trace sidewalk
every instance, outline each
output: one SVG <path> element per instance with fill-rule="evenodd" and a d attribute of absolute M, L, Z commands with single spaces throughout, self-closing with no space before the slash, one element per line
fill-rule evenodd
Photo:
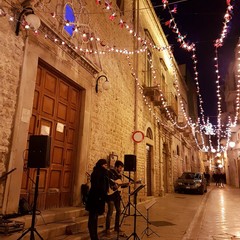
<path fill-rule="evenodd" d="M 140 239 L 146 239 L 177 240 L 181 240 L 186 232 L 198 209 L 202 202 L 206 197 L 206 195 L 190 194 L 184 194 L 172 193 L 165 196 L 156 198 L 156 203 L 149 208 L 149 222 L 151 222 L 149 231 L 146 230 L 147 226 L 146 216 L 147 216 L 146 204 L 139 204 L 137 207 L 138 211 L 145 217 L 139 216 L 136 217 L 136 233 Z M 121 229 L 125 231 L 126 235 L 129 236 L 134 232 L 134 216 L 128 216 L 124 218 L 124 220 Z M 131 214 L 133 214 L 133 210 L 131 210 Z M 134 237 L 129 238 L 134 240 Z"/>

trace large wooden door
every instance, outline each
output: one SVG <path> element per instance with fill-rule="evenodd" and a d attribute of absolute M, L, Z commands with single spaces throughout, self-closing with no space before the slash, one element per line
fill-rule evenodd
<path fill-rule="evenodd" d="M 81 94 L 80 96 L 81 90 L 68 80 L 64 79 L 58 74 L 53 72 L 43 65 L 39 65 L 38 69 L 32 114 L 29 131 L 29 135 L 39 135 L 39 134 L 51 136 L 51 148 L 50 167 L 40 169 L 38 204 L 38 209 L 44 209 L 56 207 L 70 206 L 72 198 L 73 173 L 74 161 L 76 158 L 76 154 L 78 135 L 78 127 L 80 108 Z M 22 183 L 22 195 L 31 203 L 33 199 L 34 188 L 34 184 L 36 173 L 36 169 L 27 169 L 26 167 Z"/>

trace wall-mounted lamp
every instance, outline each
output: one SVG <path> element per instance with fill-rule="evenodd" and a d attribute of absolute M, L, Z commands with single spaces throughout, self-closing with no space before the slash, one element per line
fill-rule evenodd
<path fill-rule="evenodd" d="M 97 94 L 99 90 L 99 85 L 101 81 L 101 79 L 105 78 L 103 79 L 105 79 L 103 83 L 102 84 L 102 89 L 107 90 L 110 88 L 110 83 L 105 75 L 101 75 L 97 78 L 96 83 L 95 89 Z"/>
<path fill-rule="evenodd" d="M 24 20 L 25 22 L 25 28 L 28 29 L 32 28 L 34 31 L 38 30 L 41 24 L 40 18 L 36 15 L 34 13 L 33 9 L 29 6 L 30 7 L 25 7 L 19 15 L 16 27 L 16 29 L 15 33 L 18 37 L 20 29 L 20 25 L 21 25 Z"/>
<path fill-rule="evenodd" d="M 231 149 L 235 147 L 236 143 L 232 141 L 230 141 L 229 144 L 229 146 Z"/>
<path fill-rule="evenodd" d="M 25 16 L 25 20 L 27 24 L 29 27 L 35 29 L 33 30 L 38 30 L 41 24 L 40 18 L 36 15 L 34 14 L 29 14 Z M 26 29 L 26 26 L 25 27 Z"/>

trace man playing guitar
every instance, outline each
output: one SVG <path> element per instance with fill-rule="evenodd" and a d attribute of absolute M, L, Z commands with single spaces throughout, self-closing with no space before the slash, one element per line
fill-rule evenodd
<path fill-rule="evenodd" d="M 110 169 L 109 174 L 110 183 L 110 187 L 106 201 L 108 206 L 108 210 L 106 220 L 106 234 L 109 235 L 110 233 L 110 228 L 111 220 L 113 212 L 115 206 L 116 211 L 115 222 L 114 230 L 117 234 L 121 233 L 119 226 L 120 217 L 121 211 L 121 188 L 125 188 L 129 186 L 130 183 L 123 183 L 122 180 L 122 173 L 124 166 L 124 165 L 121 161 L 117 160 L 115 163 L 114 169 Z"/>

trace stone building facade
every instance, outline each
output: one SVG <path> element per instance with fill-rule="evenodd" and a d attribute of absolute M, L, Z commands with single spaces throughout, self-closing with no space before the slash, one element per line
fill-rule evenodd
<path fill-rule="evenodd" d="M 50 166 L 40 169 L 38 205 L 40 209 L 68 206 L 76 206 L 81 204 L 80 187 L 86 180 L 86 172 L 90 173 L 98 158 L 117 158 L 123 161 L 126 154 L 136 155 L 137 171 L 129 173 L 134 180 L 141 179 L 146 186 L 140 193 L 140 201 L 148 196 L 160 196 L 173 191 L 174 180 L 184 171 L 202 171 L 202 155 L 196 146 L 189 127 L 176 128 L 174 122 L 184 127 L 186 123 L 182 109 L 182 103 L 188 115 L 188 101 L 187 97 L 189 89 L 168 47 L 168 43 L 149 0 L 133 1 L 67 1 L 62 0 L 54 1 L 35 0 L 33 1 L 12 1 L 12 5 L 2 0 L 0 6 L 3 13 L 0 17 L 1 25 L 0 33 L 1 55 L 0 71 L 1 75 L 0 96 L 1 115 L 0 164 L 0 176 L 17 168 L 0 183 L 0 205 L 2 214 L 17 212 L 20 196 L 32 201 L 34 193 L 35 168 L 28 168 L 28 140 L 31 135 L 50 135 L 51 142 Z M 28 29 L 27 16 L 33 11 L 41 20 L 41 27 L 36 31 Z M 133 140 L 133 136 L 136 132 L 145 137 L 139 141 Z M 106 91 L 103 86 L 109 80 L 110 88 Z M 19 23 L 19 31 L 15 28 Z"/>
<path fill-rule="evenodd" d="M 228 123 L 229 116 L 235 124 L 231 128 L 231 138 L 229 139 L 229 143 L 228 148 L 224 154 L 224 169 L 221 170 L 226 173 L 226 179 L 228 184 L 236 187 L 240 187 L 240 130 L 238 109 L 239 107 L 239 89 L 240 73 L 239 75 L 240 70 L 239 66 L 240 54 L 240 39 L 236 46 L 234 53 L 234 57 L 228 68 L 227 74 L 225 78 L 224 93 L 225 106 L 224 121 Z M 230 142 L 234 142 L 234 147 L 230 146 Z M 228 141 L 225 138 L 224 142 Z"/>

